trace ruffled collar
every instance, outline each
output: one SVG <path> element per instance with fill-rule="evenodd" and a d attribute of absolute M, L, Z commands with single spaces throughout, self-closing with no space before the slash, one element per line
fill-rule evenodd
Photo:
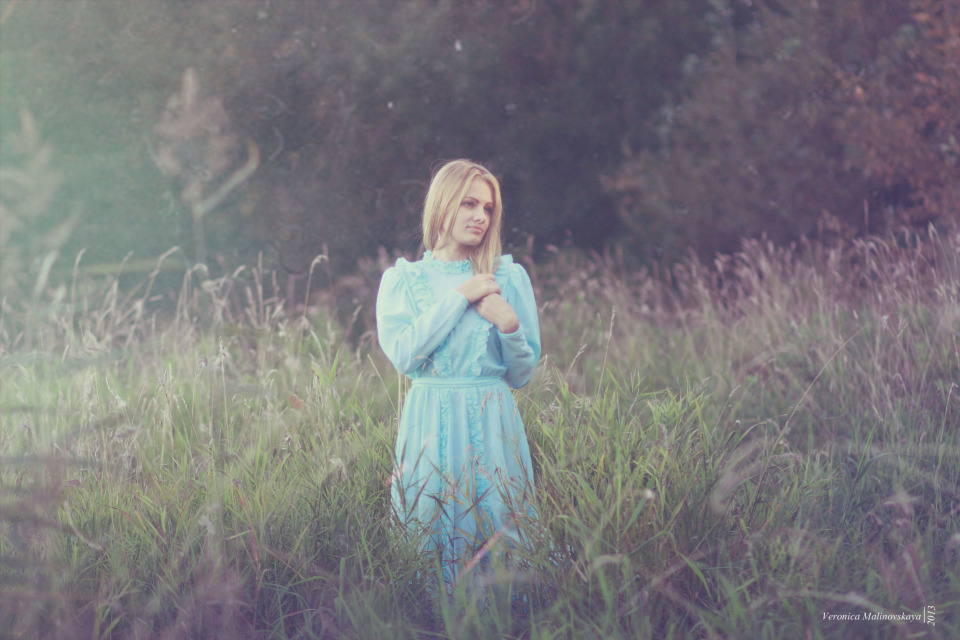
<path fill-rule="evenodd" d="M 435 257 L 430 250 L 426 250 L 423 255 L 423 263 L 444 273 L 455 274 L 468 272 L 472 270 L 472 265 L 469 259 L 453 261 L 443 261 Z"/>

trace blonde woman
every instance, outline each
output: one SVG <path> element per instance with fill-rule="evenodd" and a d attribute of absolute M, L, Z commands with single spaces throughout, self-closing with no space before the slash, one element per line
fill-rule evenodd
<path fill-rule="evenodd" d="M 382 348 L 399 372 L 413 379 L 404 401 L 395 449 L 396 465 L 392 490 L 393 507 L 411 533 L 422 537 L 425 549 L 439 553 L 448 594 L 452 583 L 483 566 L 491 549 L 518 542 L 517 521 L 535 515 L 532 504 L 533 477 L 526 433 L 510 390 L 529 383 L 540 356 L 539 324 L 532 286 L 525 269 L 501 252 L 500 230 L 502 209 L 499 182 L 486 168 L 469 160 L 454 160 L 441 167 L 430 184 L 423 212 L 423 258 L 413 263 L 402 258 L 383 274 L 376 305 L 378 339 Z"/>

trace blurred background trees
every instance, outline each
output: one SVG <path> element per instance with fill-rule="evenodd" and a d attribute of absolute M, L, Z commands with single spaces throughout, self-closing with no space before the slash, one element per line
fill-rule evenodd
<path fill-rule="evenodd" d="M 593 249 L 620 243 L 638 264 L 670 261 L 691 249 L 705 256 L 739 247 L 740 238 L 765 234 L 782 243 L 829 228 L 846 235 L 881 231 L 895 224 L 944 223 L 959 216 L 960 14 L 957 0 L 779 0 L 578 0 L 493 2 L 488 0 L 304 1 L 0 0 L 0 119 L 4 222 L 25 217 L 8 176 L 23 168 L 22 113 L 29 113 L 52 150 L 60 186 L 46 204 L 47 231 L 68 220 L 71 233 L 60 256 L 86 248 L 87 263 L 154 257 L 179 244 L 188 262 L 205 255 L 215 269 L 253 263 L 262 252 L 266 264 L 298 275 L 324 250 L 336 272 L 347 272 L 380 248 L 415 252 L 419 211 L 430 169 L 439 160 L 465 156 L 487 163 L 502 179 L 506 201 L 505 235 L 509 249 L 569 244 Z M 192 121 L 178 111 L 189 98 L 196 109 Z"/>
<path fill-rule="evenodd" d="M 672 257 L 691 247 L 703 256 L 737 249 L 741 238 L 763 233 L 782 243 L 805 235 L 878 233 L 900 224 L 950 223 L 960 212 L 957 142 L 960 111 L 960 3 L 953 0 L 877 0 L 870 3 L 846 0 L 838 2 L 754 2 L 738 11 L 732 2 L 720 7 L 712 48 L 704 60 L 693 59 L 674 101 L 664 105 L 651 123 L 659 138 L 656 144 L 635 151 L 607 184 L 619 197 L 619 213 L 635 238 L 649 232 L 663 241 L 651 257 L 664 253 Z M 640 246 L 649 251 L 652 244 L 641 241 Z"/>

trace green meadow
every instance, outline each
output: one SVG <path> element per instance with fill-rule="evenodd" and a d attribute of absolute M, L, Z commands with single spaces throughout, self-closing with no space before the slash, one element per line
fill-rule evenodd
<path fill-rule="evenodd" d="M 530 593 L 531 614 L 517 618 L 498 596 L 481 606 L 460 589 L 452 601 L 432 602 L 426 580 L 435 563 L 395 528 L 389 506 L 392 448 L 405 384 L 378 349 L 370 312 L 384 258 L 369 263 L 353 281 L 354 300 L 315 263 L 309 295 L 292 300 L 277 275 L 252 266 L 219 278 L 196 266 L 172 287 L 163 260 L 143 277 L 95 275 L 78 263 L 30 294 L 3 296 L 0 316 L 0 636 L 29 639 L 314 638 L 387 639 L 468 638 L 811 638 L 955 638 L 960 636 L 960 238 L 931 232 L 856 240 L 844 247 L 806 242 L 785 250 L 757 240 L 709 265 L 690 258 L 666 274 L 628 271 L 619 256 L 557 252 L 551 260 L 528 265 L 538 296 L 544 355 L 534 380 L 516 394 L 533 452 L 540 522 L 535 549 L 516 552 L 548 590 L 531 589 L 530 573 L 498 567 L 485 576 L 499 594 Z"/>

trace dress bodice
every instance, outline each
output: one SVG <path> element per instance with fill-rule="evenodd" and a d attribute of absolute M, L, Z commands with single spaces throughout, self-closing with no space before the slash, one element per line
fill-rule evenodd
<path fill-rule="evenodd" d="M 384 273 L 377 302 L 378 335 L 382 348 L 398 370 L 412 378 L 431 377 L 453 378 L 502 377 L 513 387 L 521 387 L 529 381 L 540 355 L 539 326 L 532 285 L 526 271 L 508 255 L 502 256 L 495 274 L 501 293 L 517 314 L 521 326 L 514 333 L 503 334 L 455 289 L 474 274 L 468 260 L 449 262 L 438 260 L 428 251 L 421 260 L 413 262 L 401 258 Z"/>

